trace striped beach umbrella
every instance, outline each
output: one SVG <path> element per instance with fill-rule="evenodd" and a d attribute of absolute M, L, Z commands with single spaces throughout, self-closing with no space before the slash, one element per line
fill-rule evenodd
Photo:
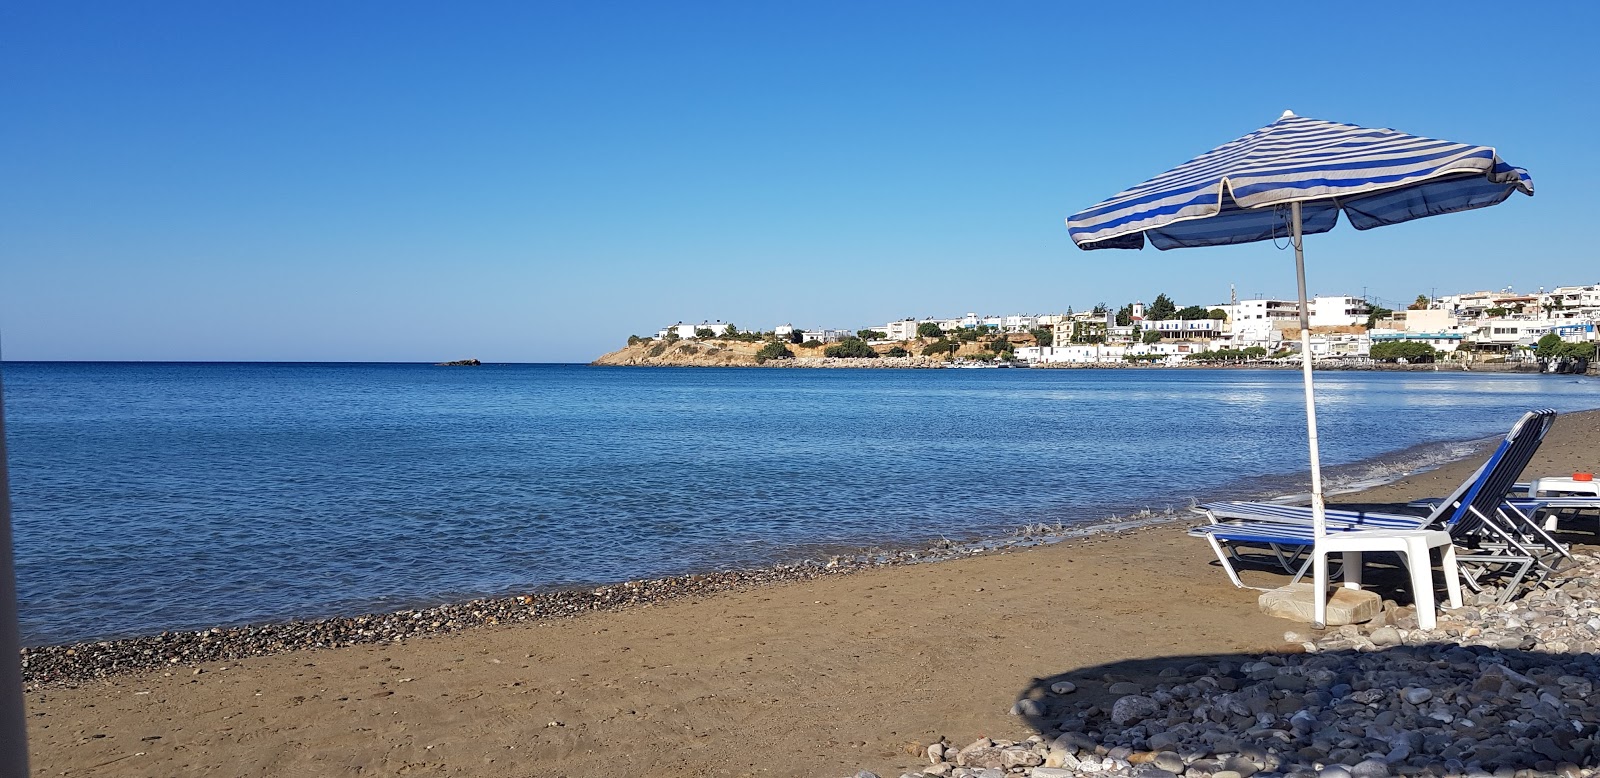
<path fill-rule="evenodd" d="M 1301 117 L 1287 111 L 1276 121 L 1067 218 L 1070 237 L 1082 249 L 1140 249 L 1147 240 L 1158 249 L 1224 245 L 1285 238 L 1294 246 L 1300 309 L 1300 334 L 1310 463 L 1315 539 L 1324 536 L 1325 520 L 1309 337 L 1309 316 L 1304 269 L 1303 235 L 1332 230 L 1342 211 L 1354 227 L 1361 230 L 1498 204 L 1519 191 L 1532 196 L 1534 184 L 1526 171 L 1503 162 L 1493 148 L 1432 139 L 1397 132 Z"/>

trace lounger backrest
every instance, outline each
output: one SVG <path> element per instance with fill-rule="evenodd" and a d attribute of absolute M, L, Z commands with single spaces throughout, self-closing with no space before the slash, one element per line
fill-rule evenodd
<path fill-rule="evenodd" d="M 1528 465 L 1554 421 L 1557 412 L 1550 409 L 1537 409 L 1524 413 L 1500 444 L 1457 504 L 1448 521 L 1453 535 L 1469 534 L 1478 530 L 1484 517 L 1496 516 L 1501 502 L 1509 493 L 1517 478 Z"/>

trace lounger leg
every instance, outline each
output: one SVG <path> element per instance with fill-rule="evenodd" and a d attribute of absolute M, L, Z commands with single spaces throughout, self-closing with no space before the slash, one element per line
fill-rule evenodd
<path fill-rule="evenodd" d="M 1443 569 L 1450 606 L 1453 609 L 1463 607 L 1461 587 L 1454 545 L 1448 544 L 1441 547 L 1441 565 Z"/>
<path fill-rule="evenodd" d="M 1225 571 L 1235 586 L 1239 588 L 1246 588 L 1239 577 L 1229 560 L 1226 552 L 1216 537 L 1208 534 L 1207 538 Z"/>
<path fill-rule="evenodd" d="M 1428 547 L 1422 538 L 1411 538 L 1406 541 L 1404 554 L 1409 568 L 1414 600 L 1419 627 L 1425 630 L 1433 630 L 1437 627 L 1430 556 Z"/>

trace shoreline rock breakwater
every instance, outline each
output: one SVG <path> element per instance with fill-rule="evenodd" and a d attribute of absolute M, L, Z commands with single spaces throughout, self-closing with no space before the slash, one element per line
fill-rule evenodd
<path fill-rule="evenodd" d="M 1467 607 L 1447 612 L 1434 630 L 1418 630 L 1413 610 L 1389 602 L 1378 620 L 1313 635 L 1290 631 L 1279 653 L 1162 659 L 1162 669 L 1096 668 L 1034 683 L 1013 709 L 1041 733 L 1019 742 L 983 738 L 961 747 L 942 738 L 922 751 L 930 765 L 901 778 L 1063 778 L 1092 775 L 1144 778 L 1269 778 L 1279 776 L 1330 778 L 1384 778 L 1388 776 L 1493 776 L 1505 778 L 1600 776 L 1600 591 L 1600 556 L 1588 551 L 1552 587 L 1499 607 L 1492 589 L 1469 598 Z M 1076 694 L 1081 685 L 1103 693 Z"/>
<path fill-rule="evenodd" d="M 591 587 L 542 591 L 383 613 L 298 620 L 196 630 L 174 630 L 146 636 L 28 647 L 20 651 L 23 679 L 27 689 L 196 665 L 205 662 L 239 660 L 300 650 L 393 643 L 502 624 L 537 623 L 776 584 L 810 580 L 891 566 L 943 561 L 988 553 L 1000 553 L 1110 532 L 1132 531 L 1178 520 L 1176 513 L 1149 514 L 1101 522 L 1026 526 L 1007 537 L 956 542 L 944 539 L 922 548 L 870 549 L 829 557 L 763 567 L 687 574 Z"/>

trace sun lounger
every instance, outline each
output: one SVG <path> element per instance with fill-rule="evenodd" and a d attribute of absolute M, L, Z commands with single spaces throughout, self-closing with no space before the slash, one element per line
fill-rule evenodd
<path fill-rule="evenodd" d="M 1529 525 L 1539 529 L 1539 543 L 1552 543 L 1554 552 L 1564 556 L 1565 550 L 1527 518 L 1527 514 L 1505 500 L 1517 476 L 1525 469 L 1556 416 L 1553 410 L 1532 410 L 1519 419 L 1483 467 L 1451 494 L 1420 515 L 1404 512 L 1328 510 L 1327 529 L 1329 536 L 1351 533 L 1400 533 L 1428 529 L 1444 529 L 1454 543 L 1475 552 L 1457 556 L 1457 561 L 1483 568 L 1504 568 L 1512 574 L 1505 597 L 1513 592 L 1534 565 L 1541 565 L 1547 575 L 1561 560 L 1550 561 L 1528 540 Z M 1196 506 L 1214 523 L 1191 529 L 1189 534 L 1207 539 L 1233 583 L 1244 586 L 1232 564 L 1240 559 L 1239 546 L 1267 547 L 1287 571 L 1296 572 L 1296 581 L 1316 559 L 1301 561 L 1314 546 L 1310 507 L 1230 502 Z M 1465 574 L 1468 584 L 1477 589 L 1476 576 Z M 1332 545 L 1347 546 L 1350 541 L 1342 540 Z"/>

